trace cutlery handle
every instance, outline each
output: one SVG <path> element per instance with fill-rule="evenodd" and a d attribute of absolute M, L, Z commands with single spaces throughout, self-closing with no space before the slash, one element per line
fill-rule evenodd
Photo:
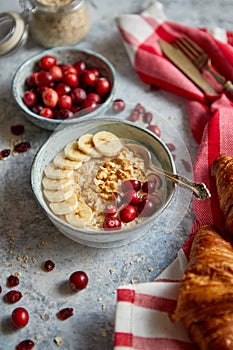
<path fill-rule="evenodd" d="M 220 83 L 223 87 L 223 89 L 227 97 L 232 101 L 233 101 L 233 85 L 231 81 L 227 80 L 221 75 L 215 71 L 209 66 L 205 68 L 211 73 L 218 83 Z"/>

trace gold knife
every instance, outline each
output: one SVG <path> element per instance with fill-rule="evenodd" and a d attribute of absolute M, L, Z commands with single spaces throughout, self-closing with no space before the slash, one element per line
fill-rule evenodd
<path fill-rule="evenodd" d="M 216 92 L 212 87 L 203 77 L 199 71 L 187 57 L 177 48 L 166 42 L 159 38 L 158 42 L 165 56 L 181 71 L 197 86 L 203 91 L 208 94 L 211 95 L 216 95 Z"/>

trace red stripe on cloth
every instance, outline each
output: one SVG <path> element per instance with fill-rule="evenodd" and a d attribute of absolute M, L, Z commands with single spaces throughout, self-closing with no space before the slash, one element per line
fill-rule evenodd
<path fill-rule="evenodd" d="M 140 45 L 140 41 L 131 34 L 125 30 L 124 30 L 121 28 L 119 28 L 120 34 L 121 32 L 122 37 L 125 41 L 127 43 L 132 46 L 138 47 Z"/>
<path fill-rule="evenodd" d="M 162 297 L 158 296 L 153 296 L 148 294 L 136 292 L 130 289 L 119 289 L 117 293 L 117 301 L 120 302 L 128 302 L 138 307 L 141 307 L 147 309 L 155 310 L 163 312 L 169 313 L 173 312 L 176 306 L 177 301 L 172 299 Z"/>
<path fill-rule="evenodd" d="M 137 350 L 152 350 L 150 349 L 157 350 L 197 350 L 197 347 L 193 344 L 186 342 L 174 339 L 162 338 L 153 338 L 134 336 L 133 334 L 129 333 L 120 333 L 116 332 L 115 335 L 115 346 L 125 346 L 132 347 L 132 349 Z"/>

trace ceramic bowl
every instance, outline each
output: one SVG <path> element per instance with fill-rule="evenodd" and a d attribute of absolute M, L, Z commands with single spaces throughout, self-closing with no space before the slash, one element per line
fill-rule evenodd
<path fill-rule="evenodd" d="M 45 129 L 54 130 L 64 121 L 62 120 L 45 118 L 35 113 L 25 105 L 22 98 L 26 90 L 26 79 L 34 72 L 35 68 L 41 57 L 47 55 L 51 55 L 55 56 L 57 60 L 57 64 L 65 64 L 70 65 L 76 61 L 83 60 L 89 68 L 96 68 L 100 71 L 100 75 L 107 78 L 110 82 L 111 86 L 111 90 L 108 96 L 103 103 L 98 106 L 99 107 L 91 112 L 84 113 L 82 112 L 79 118 L 91 118 L 97 114 L 104 111 L 112 100 L 115 89 L 115 70 L 111 63 L 104 57 L 98 53 L 86 50 L 80 50 L 70 47 L 58 47 L 43 51 L 31 57 L 19 66 L 12 80 L 12 92 L 14 99 L 19 107 L 24 113 L 27 119 L 38 126 Z"/>
<path fill-rule="evenodd" d="M 146 233 L 151 226 L 155 224 L 157 219 L 166 208 L 172 199 L 176 190 L 176 186 L 172 182 L 168 181 L 164 178 L 163 183 L 165 196 L 161 205 L 156 212 L 151 216 L 146 218 L 141 222 L 137 223 L 133 226 L 115 231 L 111 230 L 102 230 L 94 231 L 75 227 L 69 224 L 54 214 L 50 209 L 44 197 L 42 187 L 42 179 L 46 165 L 51 162 L 58 153 L 62 151 L 67 144 L 72 141 L 87 133 L 94 134 L 99 131 L 109 131 L 113 133 L 123 140 L 127 140 L 127 142 L 135 142 L 144 145 L 156 159 L 161 168 L 174 173 L 176 172 L 175 166 L 172 155 L 164 142 L 152 132 L 129 121 L 106 117 L 101 118 L 93 118 L 90 124 L 87 120 L 82 120 L 78 122 L 72 121 L 65 126 L 57 129 L 40 149 L 34 159 L 31 171 L 31 183 L 33 191 L 38 202 L 51 221 L 64 235 L 77 242 L 84 245 L 101 248 L 115 247 L 127 244 L 137 239 Z"/>

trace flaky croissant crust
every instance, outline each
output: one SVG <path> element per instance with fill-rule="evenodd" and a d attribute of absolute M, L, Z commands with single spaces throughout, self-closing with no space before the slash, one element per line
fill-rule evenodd
<path fill-rule="evenodd" d="M 207 225 L 200 228 L 195 234 L 191 249 L 189 263 L 187 268 L 180 282 L 180 286 L 176 309 L 171 316 L 172 321 L 182 320 L 185 327 L 194 343 L 198 345 L 201 350 L 226 350 L 233 349 L 233 249 L 231 243 L 222 238 L 217 231 L 212 225 Z"/>

